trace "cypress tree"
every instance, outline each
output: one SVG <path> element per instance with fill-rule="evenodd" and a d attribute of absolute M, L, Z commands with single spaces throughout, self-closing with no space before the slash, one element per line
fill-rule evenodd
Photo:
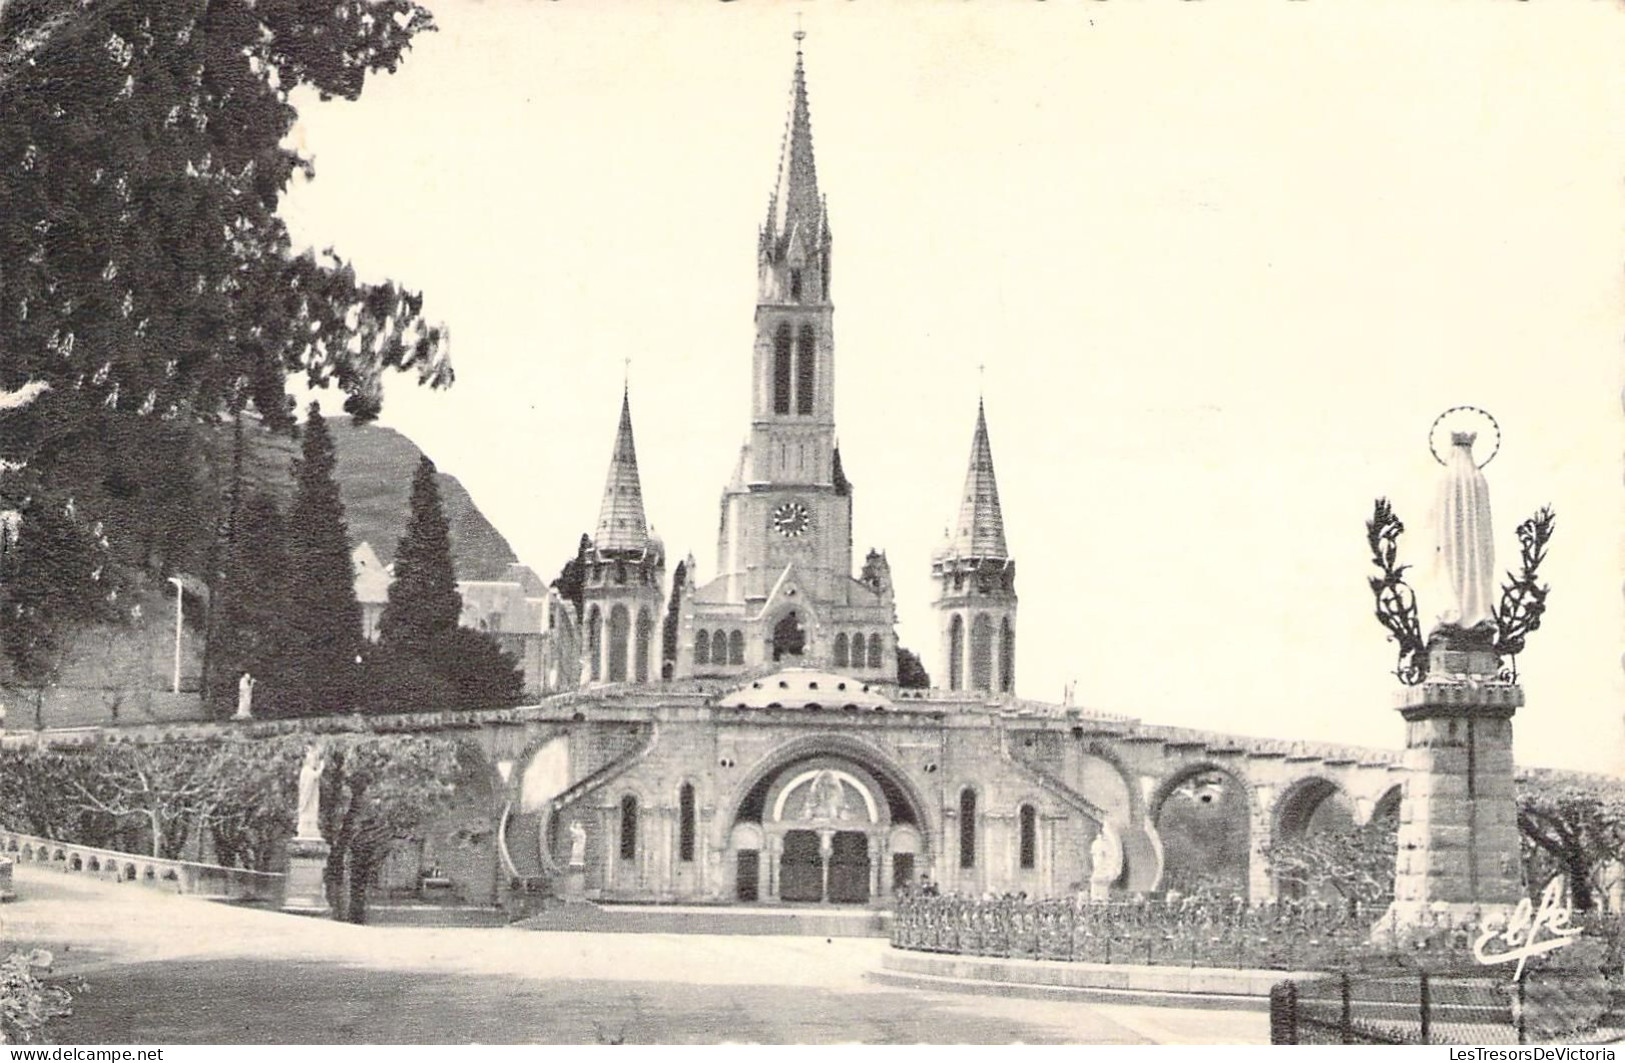
<path fill-rule="evenodd" d="M 407 528 L 397 548 L 387 602 L 379 620 L 380 638 L 388 647 L 410 653 L 432 655 L 447 648 L 446 637 L 457 628 L 462 606 L 454 575 L 448 525 L 443 512 L 434 463 L 425 455 L 420 461 L 412 482 Z"/>
<path fill-rule="evenodd" d="M 238 678 L 244 671 L 259 677 L 275 665 L 281 624 L 286 613 L 285 582 L 290 570 L 286 548 L 287 529 L 275 501 L 267 494 L 255 492 L 243 502 L 239 532 L 231 547 L 225 574 L 216 593 L 214 616 L 217 626 L 212 650 L 217 689 L 213 707 L 218 713 L 229 715 L 236 703 Z M 256 710 L 275 711 L 274 698 L 266 693 L 257 700 Z"/>
<path fill-rule="evenodd" d="M 666 618 L 662 633 L 662 650 L 663 676 L 668 678 L 674 670 L 678 649 L 678 638 L 681 613 L 681 595 L 686 582 L 686 561 L 679 561 L 674 571 L 672 579 L 672 589 L 668 602 Z"/>
<path fill-rule="evenodd" d="M 354 589 L 354 573 L 341 498 L 335 476 L 336 459 L 333 441 L 316 402 L 312 402 L 304 429 L 300 456 L 294 463 L 295 492 L 288 522 L 288 567 L 282 635 L 274 671 L 277 696 L 273 710 L 280 715 L 303 715 L 346 711 L 354 707 L 359 679 L 357 660 L 363 642 L 361 613 Z"/>

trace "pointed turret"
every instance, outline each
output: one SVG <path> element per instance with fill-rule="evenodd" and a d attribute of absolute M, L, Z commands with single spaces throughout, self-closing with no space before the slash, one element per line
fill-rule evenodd
<path fill-rule="evenodd" d="M 629 394 L 623 390 L 623 405 L 594 538 L 594 546 L 601 553 L 625 551 L 642 553 L 650 539 L 644 510 L 629 405 Z"/>
<path fill-rule="evenodd" d="M 596 530 L 588 557 L 582 596 L 585 610 L 582 643 L 583 682 L 641 683 L 659 679 L 659 624 L 663 614 L 664 546 L 645 518 L 627 391 L 623 391 L 623 403 Z"/>
<path fill-rule="evenodd" d="M 984 407 L 980 401 L 957 525 L 934 554 L 932 569 L 939 593 L 934 605 L 940 620 L 942 639 L 941 675 L 946 678 L 948 688 L 1006 694 L 1014 691 L 1016 620 L 1015 566 L 1006 543 Z"/>
<path fill-rule="evenodd" d="M 979 400 L 977 421 L 973 437 L 970 459 L 955 533 L 949 545 L 950 553 L 962 558 L 1005 559 L 1009 556 L 1005 538 L 997 485 L 983 405 Z"/>

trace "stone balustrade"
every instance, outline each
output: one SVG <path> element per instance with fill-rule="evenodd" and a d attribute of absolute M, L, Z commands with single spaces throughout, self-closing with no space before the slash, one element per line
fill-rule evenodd
<path fill-rule="evenodd" d="M 0 829 L 0 863 L 9 860 L 59 869 L 67 873 L 85 874 L 108 881 L 131 882 L 183 894 L 218 899 L 281 903 L 284 875 L 180 860 L 172 860 L 48 839 Z M 0 896 L 9 886 L 9 867 L 0 877 Z"/>

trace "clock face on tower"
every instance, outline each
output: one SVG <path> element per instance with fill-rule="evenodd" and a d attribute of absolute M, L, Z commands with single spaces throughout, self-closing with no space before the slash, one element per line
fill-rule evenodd
<path fill-rule="evenodd" d="M 811 514 L 807 506 L 802 501 L 788 501 L 778 506 L 772 511 L 771 526 L 782 536 L 788 539 L 799 538 L 811 528 L 812 523 Z"/>

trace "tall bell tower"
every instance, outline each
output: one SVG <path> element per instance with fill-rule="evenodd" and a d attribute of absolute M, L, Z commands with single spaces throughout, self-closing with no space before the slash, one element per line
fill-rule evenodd
<path fill-rule="evenodd" d="M 749 433 L 720 502 L 717 575 L 696 587 L 680 609 L 675 677 L 733 677 L 768 668 L 835 668 L 869 682 L 894 682 L 897 674 L 894 594 L 884 554 L 872 552 L 860 578 L 854 577 L 852 529 L 853 488 L 844 471 L 835 436 L 831 277 L 832 239 L 826 203 L 818 185 L 801 40 L 798 33 L 787 120 L 781 144 L 776 180 L 757 242 L 758 287 L 751 372 Z"/>
<path fill-rule="evenodd" d="M 718 570 L 737 580 L 738 598 L 762 601 L 790 563 L 821 597 L 835 595 L 838 585 L 852 576 L 850 488 L 839 473 L 835 445 L 833 311 L 830 291 L 832 238 L 825 199 L 819 190 L 799 32 L 787 120 L 776 179 L 758 241 L 758 291 L 751 375 L 751 428 L 737 475 L 724 494 Z"/>

